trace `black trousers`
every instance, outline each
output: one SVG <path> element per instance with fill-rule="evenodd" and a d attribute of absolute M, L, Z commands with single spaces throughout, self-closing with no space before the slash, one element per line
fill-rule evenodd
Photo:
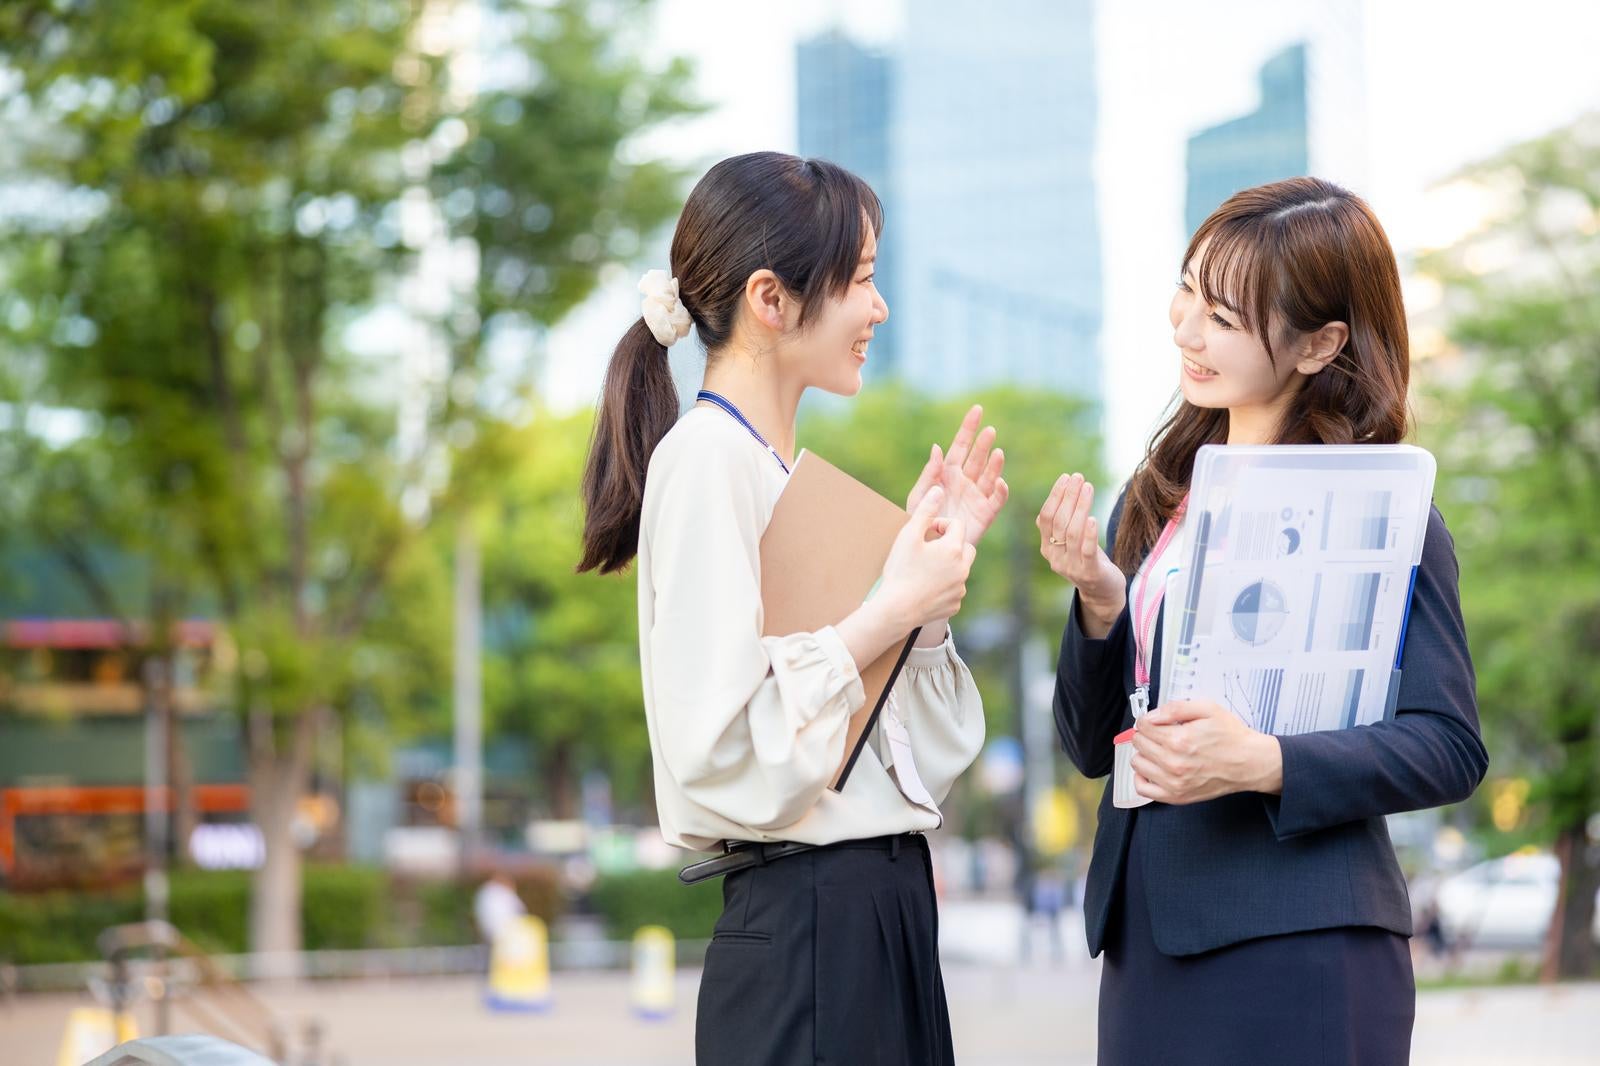
<path fill-rule="evenodd" d="M 1403 937 L 1379 928 L 1347 927 L 1264 937 L 1192 956 L 1174 957 L 1161 953 L 1153 939 L 1138 848 L 1132 848 L 1120 896 L 1113 907 L 1104 956 L 1099 1005 L 1099 1063 L 1103 1066 L 1149 1066 L 1156 1063 L 1208 1066 L 1405 1066 L 1409 1061 L 1415 1006 L 1415 988 L 1408 943 Z"/>
<path fill-rule="evenodd" d="M 945 1066 L 954 1062 L 946 999 L 937 955 L 937 914 L 927 840 L 914 834 L 829 845 L 730 875 L 724 881 L 724 908 L 708 952 L 700 988 L 696 1027 L 696 1062 L 701 1066 Z"/>

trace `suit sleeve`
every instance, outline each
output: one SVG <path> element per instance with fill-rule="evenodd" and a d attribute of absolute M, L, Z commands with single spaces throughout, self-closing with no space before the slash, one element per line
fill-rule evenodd
<path fill-rule="evenodd" d="M 1078 593 L 1074 590 L 1058 661 L 1053 706 L 1055 722 L 1067 756 L 1083 775 L 1094 779 L 1110 773 L 1113 767 L 1113 741 L 1128 705 L 1124 681 L 1130 650 L 1130 623 L 1127 605 L 1104 638 L 1090 638 L 1083 632 Z M 1113 508 L 1107 524 L 1107 553 L 1112 553 L 1126 495 L 1125 489 Z"/>
<path fill-rule="evenodd" d="M 1349 729 L 1279 737 L 1283 760 L 1282 795 L 1264 797 L 1275 835 L 1282 840 L 1351 821 L 1460 802 L 1470 796 L 1487 772 L 1488 756 L 1481 738 L 1476 704 L 1475 681 L 1459 601 L 1459 568 L 1448 529 L 1436 508 L 1431 511 L 1411 606 L 1396 713 L 1393 720 Z"/>

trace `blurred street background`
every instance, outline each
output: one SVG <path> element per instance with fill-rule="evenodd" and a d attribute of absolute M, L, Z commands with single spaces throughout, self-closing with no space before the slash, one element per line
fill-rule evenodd
<path fill-rule="evenodd" d="M 676 988 L 683 1007 L 665 1021 L 646 1021 L 628 1013 L 625 977 L 579 973 L 562 984 L 552 1012 L 535 1018 L 483 1014 L 477 981 L 465 978 L 348 982 L 264 997 L 284 1018 L 320 1018 L 348 1066 L 432 1066 L 439 1063 L 471 1063 L 475 1066 L 693 1066 L 693 974 L 682 975 Z M 946 971 L 957 1057 L 964 1066 L 1091 1066 L 1095 1061 L 1095 996 L 1099 969 L 1085 961 L 1070 969 L 983 968 L 955 964 Z M 1420 996 L 1412 1061 L 1416 1066 L 1503 1066 L 1508 1063 L 1574 1066 L 1594 1063 L 1593 1020 L 1600 1008 L 1600 991 L 1590 986 L 1518 986 L 1423 992 Z M 0 1032 L 8 1033 L 9 1062 L 51 1062 L 73 999 L 40 995 L 13 1021 L 0 1012 Z M 415 1025 L 396 1025 L 396 1017 L 416 1016 Z"/>
<path fill-rule="evenodd" d="M 637 312 L 639 273 L 666 266 L 671 226 L 690 185 L 717 158 L 763 148 L 829 158 L 863 175 L 886 203 L 877 282 L 889 305 L 857 399 L 807 398 L 798 440 L 895 500 L 974 400 L 1000 431 L 1013 498 L 978 559 L 955 637 L 984 691 L 989 740 L 934 836 L 954 1030 L 963 1063 L 1092 1062 L 1098 964 L 1085 956 L 1078 906 L 1100 789 L 1062 759 L 1050 719 L 1050 683 L 1069 590 L 1039 559 L 1033 517 L 1058 474 L 1083 470 L 1109 507 L 1177 388 L 1167 306 L 1188 233 L 1237 188 L 1309 172 L 1367 196 L 1397 247 L 1410 317 L 1415 440 L 1439 458 L 1437 500 L 1455 539 L 1491 774 L 1469 803 L 1389 820 L 1417 913 L 1417 1063 L 1600 1062 L 1600 322 L 1600 7 L 1585 0 L 1225 0 L 1209 5 L 1071 0 L 897 0 L 771 5 L 718 0 L 125 0 L 121 3 L 9 0 L 0 6 L 0 1064 L 80 1063 L 130 1029 L 207 1029 L 298 1063 L 689 1063 L 697 966 L 721 900 L 716 883 L 683 889 L 656 826 L 639 682 L 634 577 L 578 577 L 578 481 L 605 362 Z M 490 1011 L 486 930 L 528 915 L 523 995 L 541 1014 Z M 671 351 L 686 403 L 698 384 L 704 353 L 689 343 Z"/>

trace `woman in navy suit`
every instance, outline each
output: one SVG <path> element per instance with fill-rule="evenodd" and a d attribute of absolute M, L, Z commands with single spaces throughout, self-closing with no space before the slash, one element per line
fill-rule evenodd
<path fill-rule="evenodd" d="M 1161 595 L 1185 540 L 1184 508 L 1196 453 L 1203 444 L 1393 444 L 1407 434 L 1407 333 L 1395 257 L 1377 218 L 1360 198 L 1326 181 L 1297 178 L 1238 192 L 1201 225 L 1189 244 L 1169 313 L 1180 360 L 1181 398 L 1111 512 L 1102 551 L 1092 511 L 1094 488 L 1079 475 L 1062 476 L 1039 514 L 1041 552 L 1075 590 L 1058 665 L 1054 713 L 1068 757 L 1089 777 L 1112 771 L 1115 739 L 1134 724 L 1133 706 L 1148 707 L 1131 739 L 1133 787 L 1153 803 L 1132 810 L 1114 806 L 1107 784 L 1086 888 L 1085 919 L 1091 953 L 1105 953 L 1099 1010 L 1101 1063 L 1400 1064 L 1408 1060 L 1416 993 L 1406 940 L 1412 930 L 1406 887 L 1383 821 L 1384 815 L 1462 801 L 1486 771 L 1451 538 L 1437 509 L 1432 510 L 1413 596 L 1394 719 L 1360 728 L 1280 737 L 1258 733 L 1211 699 L 1161 703 Z"/>

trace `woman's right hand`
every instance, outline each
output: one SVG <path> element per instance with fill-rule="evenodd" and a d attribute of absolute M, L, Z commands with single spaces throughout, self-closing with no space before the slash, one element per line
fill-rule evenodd
<path fill-rule="evenodd" d="M 1081 474 L 1064 474 L 1057 480 L 1036 521 L 1041 536 L 1040 551 L 1054 572 L 1076 586 L 1082 608 L 1097 624 L 1093 628 L 1107 631 L 1126 606 L 1126 579 L 1099 544 L 1096 520 L 1091 513 L 1094 488 Z"/>
<path fill-rule="evenodd" d="M 959 519 L 939 518 L 946 491 L 937 485 L 928 491 L 894 541 L 882 572 L 882 580 L 875 598 L 896 616 L 904 631 L 950 618 L 959 612 L 976 549 L 966 542 L 964 523 Z"/>

